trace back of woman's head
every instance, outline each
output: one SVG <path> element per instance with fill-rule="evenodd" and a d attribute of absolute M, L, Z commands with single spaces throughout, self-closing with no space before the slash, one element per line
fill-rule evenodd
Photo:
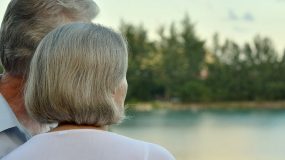
<path fill-rule="evenodd" d="M 27 83 L 25 94 L 25 102 L 27 110 L 32 117 L 42 123 L 52 123 L 56 122 L 61 123 L 88 124 L 86 125 L 102 126 L 117 123 L 124 117 L 124 111 L 123 106 L 119 106 L 114 100 L 113 94 L 125 78 L 127 69 L 127 48 L 126 43 L 121 35 L 105 27 L 99 25 L 83 23 L 72 23 L 58 28 L 49 33 L 41 42 L 36 51 L 31 63 L 29 77 Z"/>

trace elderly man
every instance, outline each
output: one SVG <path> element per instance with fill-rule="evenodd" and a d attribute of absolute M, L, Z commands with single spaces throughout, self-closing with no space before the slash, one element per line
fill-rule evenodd
<path fill-rule="evenodd" d="M 1 27 L 0 34 L 0 54 L 2 64 L 5 70 L 0 79 L 0 159 L 5 155 L 26 141 L 32 135 L 42 132 L 48 128 L 41 125 L 29 117 L 25 109 L 23 98 L 23 91 L 29 68 L 30 61 L 37 46 L 43 37 L 52 30 L 57 27 L 68 23 L 77 21 L 84 22 L 90 22 L 98 14 L 98 6 L 91 0 L 11 0 L 6 11 Z"/>

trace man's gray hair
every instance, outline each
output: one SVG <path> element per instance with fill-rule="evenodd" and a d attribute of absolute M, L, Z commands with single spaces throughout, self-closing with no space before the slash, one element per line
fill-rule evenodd
<path fill-rule="evenodd" d="M 90 0 L 11 0 L 5 13 L 0 32 L 0 51 L 1 61 L 5 71 L 13 75 L 22 75 L 26 76 L 29 68 L 30 61 L 40 40 L 50 31 L 59 26 L 70 22 L 79 21 L 90 22 L 97 15 L 99 10 L 94 1 Z"/>
<path fill-rule="evenodd" d="M 105 27 L 98 25 L 86 23 L 73 23 L 62 26 L 51 32 L 45 37 L 39 45 L 31 62 L 30 72 L 25 92 L 25 103 L 28 112 L 33 118 L 42 123 L 69 123 L 83 125 L 104 126 L 120 122 L 124 116 L 124 107 L 114 101 L 114 94 L 119 87 L 121 87 L 122 82 L 126 77 L 128 59 L 127 44 L 123 37 L 119 34 Z"/>

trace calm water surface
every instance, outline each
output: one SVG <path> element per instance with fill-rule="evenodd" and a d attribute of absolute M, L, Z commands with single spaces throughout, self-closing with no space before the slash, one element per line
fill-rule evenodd
<path fill-rule="evenodd" d="M 190 110 L 178 111 L 158 110 L 149 112 L 128 112 L 129 119 L 125 121 L 122 125 L 113 128 L 113 131 L 131 137 L 156 143 L 163 146 L 173 153 L 177 160 L 285 160 L 285 110 L 274 111 L 258 110 L 234 111 L 215 110 L 191 111 Z"/>

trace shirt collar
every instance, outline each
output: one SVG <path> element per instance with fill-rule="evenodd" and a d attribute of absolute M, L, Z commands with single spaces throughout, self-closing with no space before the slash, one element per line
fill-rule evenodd
<path fill-rule="evenodd" d="M 14 113 L 11 109 L 9 105 L 0 92 L 0 132 L 11 128 L 16 127 L 25 135 L 28 140 L 31 136 L 23 127 L 19 122 L 16 117 Z"/>
<path fill-rule="evenodd" d="M 18 120 L 17 120 L 15 115 L 4 98 L 0 93 L 0 132 L 1 132 L 7 129 L 14 127 L 18 127 L 19 123 Z"/>

